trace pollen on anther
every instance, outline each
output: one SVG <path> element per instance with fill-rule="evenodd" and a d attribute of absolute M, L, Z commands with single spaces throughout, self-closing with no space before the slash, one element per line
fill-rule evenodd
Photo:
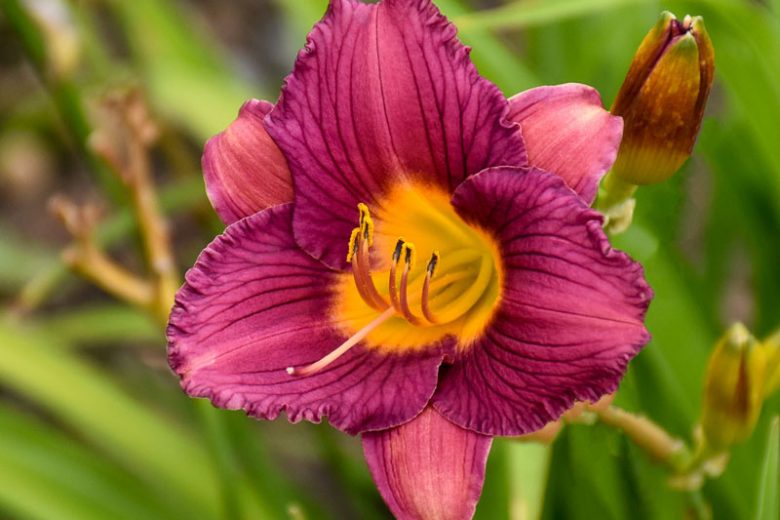
<path fill-rule="evenodd" d="M 348 246 L 347 263 L 351 263 L 354 256 L 358 250 L 358 239 L 360 232 L 360 228 L 354 228 L 351 233 Z"/>
<path fill-rule="evenodd" d="M 362 232 L 368 246 L 373 246 L 374 223 L 367 205 L 363 203 L 358 203 L 359 217 L 359 226 Z"/>

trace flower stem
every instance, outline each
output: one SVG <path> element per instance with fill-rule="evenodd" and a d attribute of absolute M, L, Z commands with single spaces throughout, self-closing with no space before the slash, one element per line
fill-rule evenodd
<path fill-rule="evenodd" d="M 595 208 L 601 212 L 605 217 L 605 221 L 604 226 L 606 231 L 611 234 L 616 234 L 624 232 L 632 224 L 634 208 L 636 202 L 633 196 L 637 189 L 637 186 L 626 182 L 617 177 L 614 173 L 610 172 L 604 179 Z"/>
<path fill-rule="evenodd" d="M 681 471 L 686 467 L 691 456 L 690 452 L 683 441 L 674 437 L 661 427 L 646 417 L 636 415 L 613 406 L 598 410 L 593 410 L 602 423 L 620 430 L 639 447 L 655 459 L 665 464 L 675 471 Z"/>

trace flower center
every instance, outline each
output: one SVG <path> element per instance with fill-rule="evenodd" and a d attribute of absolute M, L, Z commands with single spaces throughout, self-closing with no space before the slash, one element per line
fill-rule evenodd
<path fill-rule="evenodd" d="M 335 323 L 339 324 L 349 339 L 323 359 L 307 367 L 287 369 L 293 375 L 307 375 L 320 370 L 358 343 L 388 353 L 414 352 L 437 343 L 446 337 L 456 337 L 458 349 L 467 349 L 481 334 L 490 321 L 500 296 L 502 276 L 498 246 L 492 237 L 482 230 L 468 224 L 456 213 L 447 194 L 435 188 L 413 184 L 400 184 L 373 208 L 364 203 L 358 204 L 357 225 L 349 238 L 346 257 L 353 269 L 341 277 L 332 311 Z"/>

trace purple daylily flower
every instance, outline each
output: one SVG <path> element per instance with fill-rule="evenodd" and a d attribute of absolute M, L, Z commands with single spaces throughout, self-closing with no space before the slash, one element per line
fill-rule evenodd
<path fill-rule="evenodd" d="M 594 89 L 576 84 L 536 88 L 506 100 L 495 86 L 479 76 L 451 26 L 429 0 L 385 0 L 377 4 L 332 0 L 324 19 L 314 27 L 276 106 L 260 101 L 246 102 L 234 124 L 207 144 L 203 161 L 209 198 L 228 228 L 203 251 L 177 296 L 168 331 L 170 364 L 189 396 L 209 398 L 217 406 L 272 420 L 284 410 L 291 421 L 328 419 L 333 426 L 350 434 L 362 434 L 366 459 L 384 499 L 398 518 L 469 518 L 480 494 L 491 436 L 514 436 L 534 431 L 556 419 L 577 400 L 594 400 L 616 389 L 629 361 L 650 338 L 642 322 L 652 294 L 637 263 L 608 245 L 598 213 L 590 209 L 599 180 L 614 162 L 622 131 L 622 120 L 607 113 Z"/>

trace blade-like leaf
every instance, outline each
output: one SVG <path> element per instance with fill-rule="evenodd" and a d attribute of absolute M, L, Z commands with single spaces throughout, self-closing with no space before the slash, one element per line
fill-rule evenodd
<path fill-rule="evenodd" d="M 90 519 L 112 518 L 119 520 L 175 518 L 177 511 L 154 486 L 148 487 L 123 469 L 101 457 L 88 447 L 62 433 L 53 426 L 16 411 L 0 403 L 0 429 L 3 433 L 0 450 L 0 503 L 18 512 L 20 517 Z"/>
<path fill-rule="evenodd" d="M 124 391 L 97 369 L 86 363 L 64 348 L 54 348 L 56 339 L 31 330 L 23 329 L 0 319 L 0 385 L 10 389 L 41 406 L 142 478 L 165 487 L 173 499 L 177 498 L 193 512 L 198 512 L 198 517 L 207 518 L 216 515 L 218 484 L 210 459 L 199 445 L 176 425 L 158 416 L 143 405 L 130 398 Z"/>
<path fill-rule="evenodd" d="M 763 463 L 755 520 L 775 520 L 780 517 L 780 417 L 775 417 L 772 421 L 768 437 Z"/>
<path fill-rule="evenodd" d="M 651 0 L 547 0 L 543 1 L 531 0 L 518 0 L 493 9 L 479 11 L 461 16 L 454 20 L 456 24 L 464 30 L 471 30 L 479 28 L 488 29 L 495 29 L 522 28 L 556 22 L 575 17 L 648 2 Z"/>

